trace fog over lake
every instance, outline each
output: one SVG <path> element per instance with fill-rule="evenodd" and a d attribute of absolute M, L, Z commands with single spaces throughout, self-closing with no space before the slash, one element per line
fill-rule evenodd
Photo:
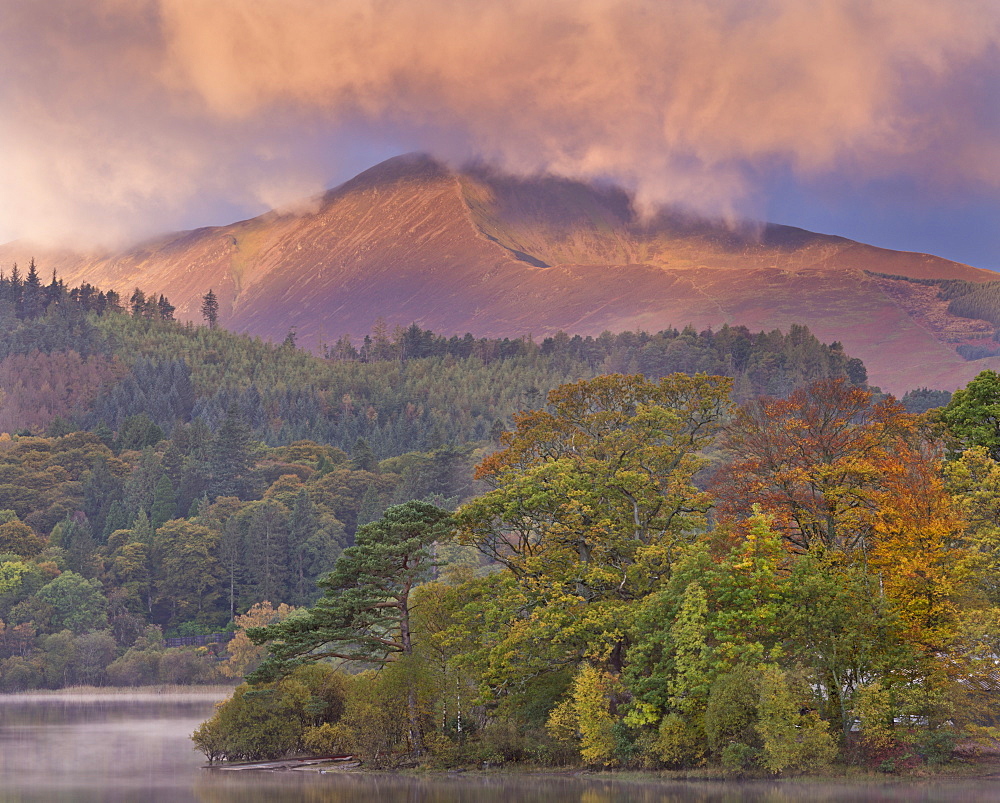
<path fill-rule="evenodd" d="M 625 782 L 592 777 L 437 775 L 421 778 L 372 773 L 326 774 L 299 771 L 222 773 L 203 769 L 203 757 L 193 748 L 188 736 L 210 714 L 221 693 L 196 691 L 182 694 L 0 695 L 0 803 L 39 801 L 198 801 L 202 803 L 227 803 L 231 801 L 333 801 L 337 803 L 368 801 L 401 801 L 427 803 L 585 803 L 684 801 L 758 801 L 772 803 L 799 801 L 945 801 L 995 800 L 1000 796 L 1000 778 L 971 781 L 892 781 L 879 783 L 826 785 L 810 782 Z"/>

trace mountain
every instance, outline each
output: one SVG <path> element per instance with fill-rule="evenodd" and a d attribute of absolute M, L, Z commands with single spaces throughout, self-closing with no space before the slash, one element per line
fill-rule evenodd
<path fill-rule="evenodd" d="M 379 164 L 293 213 L 272 212 L 240 223 L 166 235 L 118 253 L 90 255 L 45 251 L 20 242 L 0 247 L 0 264 L 25 263 L 32 254 L 44 272 L 55 268 L 68 283 L 88 282 L 129 294 L 135 286 L 169 295 L 181 318 L 200 320 L 200 298 L 211 287 L 220 300 L 220 324 L 278 341 L 293 327 L 302 346 L 331 343 L 343 334 L 364 335 L 383 317 L 390 327 L 415 323 L 439 333 L 495 337 L 544 336 L 559 330 L 583 334 L 674 326 L 717 327 L 727 322 L 767 330 L 804 322 L 822 341 L 838 341 L 867 364 L 872 382 L 898 394 L 919 385 L 953 390 L 985 368 L 1000 368 L 1000 357 L 966 361 L 955 349 L 992 334 L 992 325 L 951 315 L 933 287 L 898 278 L 992 281 L 997 274 L 932 256 L 881 249 L 837 237 L 772 224 L 735 229 L 670 210 L 648 218 L 637 216 L 623 191 L 554 178 L 515 178 L 478 166 L 455 172 L 426 156 L 408 155 Z"/>

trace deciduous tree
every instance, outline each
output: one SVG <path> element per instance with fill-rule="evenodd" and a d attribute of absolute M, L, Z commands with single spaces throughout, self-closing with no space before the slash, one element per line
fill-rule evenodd
<path fill-rule="evenodd" d="M 724 377 L 673 375 L 654 383 L 641 376 L 611 375 L 560 387 L 549 395 L 549 408 L 518 415 L 515 430 L 502 436 L 504 448 L 484 460 L 475 474 L 494 488 L 466 505 L 458 513 L 460 539 L 508 567 L 522 582 L 541 581 L 556 593 L 570 593 L 588 602 L 600 599 L 632 599 L 649 591 L 667 572 L 676 545 L 688 539 L 703 525 L 710 498 L 692 485 L 692 478 L 706 461 L 699 451 L 711 442 L 728 411 L 730 381 Z"/>
<path fill-rule="evenodd" d="M 898 491 L 905 477 L 905 465 L 925 458 L 912 444 L 916 421 L 891 397 L 877 402 L 870 391 L 848 385 L 841 380 L 822 380 L 792 393 L 787 399 L 765 398 L 742 407 L 728 429 L 725 444 L 732 459 L 716 476 L 712 487 L 719 499 L 722 519 L 743 521 L 755 502 L 775 515 L 775 525 L 795 550 L 806 551 L 816 546 L 848 552 L 870 548 L 877 511 L 885 499 Z"/>

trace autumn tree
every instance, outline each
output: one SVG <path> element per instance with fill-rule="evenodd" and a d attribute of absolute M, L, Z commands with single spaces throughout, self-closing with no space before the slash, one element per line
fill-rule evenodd
<path fill-rule="evenodd" d="M 29 526 L 18 520 L 11 511 L 0 511 L 0 514 L 9 513 L 10 517 L 0 525 L 0 554 L 6 553 L 28 558 L 32 558 L 38 555 L 45 547 L 45 540 L 36 534 Z"/>
<path fill-rule="evenodd" d="M 547 409 L 523 413 L 515 418 L 515 430 L 501 436 L 504 448 L 482 461 L 475 475 L 493 488 L 461 509 L 458 515 L 460 539 L 511 570 L 519 580 L 530 583 L 543 577 L 546 585 L 588 601 L 606 598 L 631 599 L 646 592 L 667 571 L 674 548 L 702 527 L 710 498 L 691 484 L 695 473 L 707 463 L 699 451 L 713 440 L 729 409 L 729 380 L 723 377 L 672 375 L 657 382 L 636 376 L 610 375 L 563 386 L 549 393 Z"/>
<path fill-rule="evenodd" d="M 847 385 L 843 380 L 822 380 L 792 393 L 787 399 L 763 398 L 741 408 L 726 433 L 725 445 L 731 460 L 716 476 L 713 485 L 722 519 L 744 520 L 755 502 L 775 515 L 775 525 L 795 550 L 804 552 L 815 546 L 847 551 L 870 547 L 877 510 L 887 496 L 899 491 L 905 479 L 905 464 L 925 460 L 914 445 L 915 420 L 891 397 L 876 402 L 871 391 Z"/>
<path fill-rule="evenodd" d="M 882 593 L 891 600 L 913 643 L 931 654 L 947 650 L 955 634 L 956 621 L 966 593 L 969 578 L 968 559 L 963 543 L 964 523 L 952 498 L 946 493 L 939 460 L 926 459 L 906 461 L 897 490 L 883 498 L 874 523 L 874 537 L 869 556 L 869 566 L 879 574 Z"/>
<path fill-rule="evenodd" d="M 237 629 L 233 638 L 227 645 L 228 658 L 220 664 L 220 670 L 226 677 L 243 678 L 257 667 L 266 654 L 266 646 L 252 643 L 246 633 L 249 628 L 262 627 L 286 619 L 295 609 L 281 602 L 275 609 L 269 601 L 263 601 L 252 606 L 245 614 L 235 617 L 234 623 Z"/>
<path fill-rule="evenodd" d="M 704 526 L 709 497 L 693 485 L 694 474 L 707 463 L 700 450 L 712 441 L 729 410 L 728 378 L 676 374 L 654 383 L 641 376 L 612 375 L 563 386 L 549 394 L 549 408 L 517 415 L 514 431 L 502 435 L 503 449 L 484 460 L 476 475 L 494 488 L 461 508 L 457 513 L 459 538 L 509 569 L 516 583 L 499 602 L 514 609 L 513 618 L 500 627 L 488 660 L 487 683 L 509 695 L 527 690 L 523 678 L 553 676 L 588 659 L 597 670 L 618 674 L 624 666 L 632 604 L 666 582 L 676 557 Z"/>

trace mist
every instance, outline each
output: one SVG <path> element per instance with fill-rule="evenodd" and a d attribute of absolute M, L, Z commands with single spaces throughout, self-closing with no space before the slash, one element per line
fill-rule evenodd
<path fill-rule="evenodd" d="M 879 180 L 907 182 L 910 203 L 971 195 L 996 200 L 1000 184 L 1000 146 L 995 91 L 1000 75 L 1000 5 L 990 0 L 757 0 L 547 0 L 395 0 L 103 0 L 99 2 L 2 0 L 4 22 L 0 34 L 0 67 L 7 78 L 0 88 L 0 242 L 18 237 L 63 244 L 118 244 L 164 230 L 233 219 L 305 198 L 395 152 L 422 150 L 453 163 L 482 158 L 512 172 L 616 181 L 632 191 L 641 211 L 667 202 L 722 217 L 754 216 L 765 210 L 779 174 L 801 182 L 836 182 L 842 196 Z"/>

